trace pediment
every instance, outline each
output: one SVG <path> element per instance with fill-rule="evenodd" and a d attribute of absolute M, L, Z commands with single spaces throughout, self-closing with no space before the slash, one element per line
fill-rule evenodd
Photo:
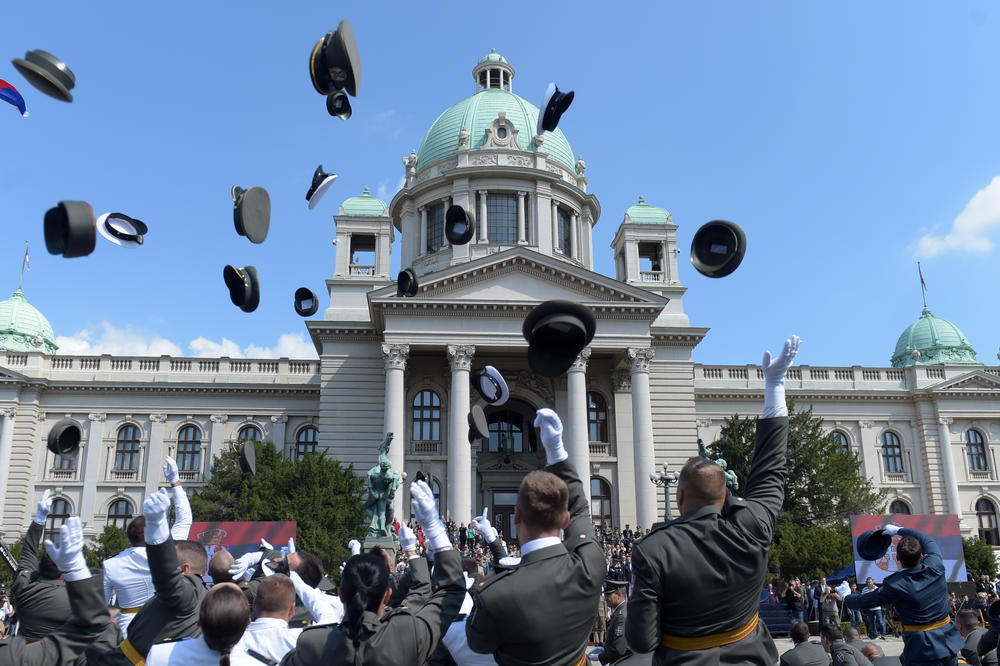
<path fill-rule="evenodd" d="M 0 381 L 25 381 L 29 379 L 26 376 L 4 367 L 0 367 Z"/>
<path fill-rule="evenodd" d="M 951 379 L 931 387 L 931 390 L 935 392 L 958 392 L 988 390 L 1000 391 L 1000 377 L 987 370 L 976 370 L 969 373 Z"/>

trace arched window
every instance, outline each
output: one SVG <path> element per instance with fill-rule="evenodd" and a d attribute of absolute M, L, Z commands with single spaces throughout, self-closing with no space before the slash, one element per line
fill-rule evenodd
<path fill-rule="evenodd" d="M 526 428 L 524 415 L 520 411 L 510 410 L 501 410 L 489 414 L 487 418 L 489 426 L 489 452 L 503 452 L 518 453 L 535 451 L 534 430 L 529 422 Z"/>
<path fill-rule="evenodd" d="M 126 499 L 118 499 L 111 504 L 108 511 L 107 526 L 114 526 L 119 528 L 125 530 L 132 517 L 133 508 L 131 502 Z"/>
<path fill-rule="evenodd" d="M 77 451 L 69 454 L 56 454 L 53 459 L 53 471 L 72 471 L 76 469 L 77 455 Z"/>
<path fill-rule="evenodd" d="M 988 467 L 986 451 L 984 441 L 980 432 L 974 429 L 968 429 L 965 434 L 966 450 L 969 468 L 972 471 L 987 471 Z"/>
<path fill-rule="evenodd" d="M 260 442 L 262 438 L 262 432 L 256 425 L 246 425 L 240 429 L 238 436 L 238 442 L 251 441 Z"/>
<path fill-rule="evenodd" d="M 130 424 L 126 424 L 120 428 L 118 432 L 116 445 L 114 469 L 118 471 L 133 471 L 138 468 L 139 458 L 140 431 L 137 426 Z"/>
<path fill-rule="evenodd" d="M 905 501 L 899 500 L 895 500 L 890 504 L 889 511 L 890 514 L 902 514 L 907 515 L 912 514 L 909 505 Z"/>
<path fill-rule="evenodd" d="M 594 392 L 587 393 L 588 409 L 588 428 L 590 441 L 608 443 L 608 416 L 607 403 L 601 394 Z"/>
<path fill-rule="evenodd" d="M 572 223 L 571 214 L 560 206 L 557 210 L 557 226 L 559 247 L 557 249 L 564 255 L 569 256 L 572 248 L 571 244 L 572 228 Z"/>
<path fill-rule="evenodd" d="M 443 203 L 438 203 L 427 208 L 427 232 L 426 236 L 427 240 L 426 249 L 426 253 L 433 253 L 443 247 L 445 238 L 444 230 L 445 222 L 445 207 Z"/>
<path fill-rule="evenodd" d="M 196 426 L 190 425 L 182 428 L 178 434 L 177 451 L 177 461 L 179 472 L 196 472 L 200 470 L 201 438 L 201 430 Z"/>
<path fill-rule="evenodd" d="M 976 502 L 975 506 L 977 514 L 979 529 L 979 537 L 990 546 L 1000 546 L 1000 531 L 998 531 L 998 525 L 995 505 L 988 499 L 982 498 Z"/>
<path fill-rule="evenodd" d="M 839 430 L 835 430 L 831 432 L 831 436 L 840 449 L 846 452 L 850 451 L 849 441 L 845 433 Z"/>
<path fill-rule="evenodd" d="M 605 481 L 598 477 L 591 477 L 591 497 L 592 507 L 591 511 L 593 521 L 596 526 L 606 526 L 610 527 L 612 524 L 612 502 L 610 485 Z"/>
<path fill-rule="evenodd" d="M 302 460 L 307 453 L 315 453 L 317 449 L 318 433 L 318 429 L 313 426 L 308 426 L 301 429 L 298 433 L 296 440 L 296 460 Z"/>
<path fill-rule="evenodd" d="M 69 501 L 63 498 L 55 498 L 52 503 L 52 509 L 47 519 L 44 537 L 52 541 L 56 546 L 60 546 L 60 534 L 59 529 L 66 521 L 71 514 L 71 507 Z"/>
<path fill-rule="evenodd" d="M 517 198 L 515 194 L 509 193 L 492 193 L 487 193 L 487 232 L 489 241 L 494 244 L 511 245 L 516 244 L 518 231 L 517 216 Z"/>
<path fill-rule="evenodd" d="M 414 396 L 412 415 L 412 441 L 440 441 L 441 405 L 440 399 L 437 393 L 431 390 L 422 390 Z"/>
<path fill-rule="evenodd" d="M 886 431 L 881 435 L 882 445 L 882 452 L 884 471 L 888 473 L 903 473 L 903 461 L 901 444 L 898 436 L 894 433 L 890 431 Z"/>

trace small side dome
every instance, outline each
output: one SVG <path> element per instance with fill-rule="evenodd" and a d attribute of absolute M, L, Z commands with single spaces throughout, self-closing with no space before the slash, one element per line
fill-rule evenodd
<path fill-rule="evenodd" d="M 642 196 L 640 196 L 637 204 L 628 208 L 626 212 L 626 222 L 645 224 L 668 224 L 672 223 L 672 218 L 670 213 L 665 209 L 660 207 L 648 205 Z"/>
<path fill-rule="evenodd" d="M 361 216 L 368 216 L 379 217 L 387 215 L 387 204 L 383 201 L 371 195 L 368 187 L 365 187 L 362 195 L 349 198 L 342 203 L 340 209 L 340 215 Z"/>
<path fill-rule="evenodd" d="M 916 322 L 905 329 L 898 339 L 891 361 L 892 367 L 909 367 L 918 362 L 924 365 L 984 365 L 977 361 L 976 353 L 960 329 L 949 321 L 934 316 L 925 306 L 920 317 Z M 913 354 L 915 348 L 920 354 Z"/>
<path fill-rule="evenodd" d="M 0 350 L 19 352 L 39 351 L 53 355 L 58 349 L 52 327 L 42 313 L 27 302 L 21 289 L 17 289 L 10 299 L 0 302 Z"/>

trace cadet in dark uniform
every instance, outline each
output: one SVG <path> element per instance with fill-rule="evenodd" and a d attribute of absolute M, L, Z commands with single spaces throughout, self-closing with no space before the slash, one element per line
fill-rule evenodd
<path fill-rule="evenodd" d="M 61 539 L 59 548 L 47 539 L 46 549 L 66 580 L 65 588 L 70 607 L 70 614 L 66 623 L 40 640 L 31 642 L 21 636 L 0 641 L 0 666 L 70 666 L 93 639 L 109 628 L 116 630 L 111 623 L 107 607 L 104 602 L 100 577 L 93 577 L 87 567 L 82 552 L 84 542 L 81 523 L 78 517 L 72 516 L 60 529 Z"/>
<path fill-rule="evenodd" d="M 128 626 L 128 638 L 119 642 L 121 634 L 116 626 L 113 636 L 104 635 L 86 650 L 88 663 L 142 666 L 152 644 L 169 640 L 178 640 L 197 635 L 200 631 L 197 623 L 200 604 L 208 589 L 203 579 L 208 563 L 207 553 L 199 542 L 187 540 L 174 542 L 167 520 L 167 511 L 172 500 L 165 490 L 161 489 L 147 497 L 144 504 L 146 550 L 155 593 L 141 608 Z"/>
<path fill-rule="evenodd" d="M 388 569 L 382 556 L 372 553 L 355 555 L 346 563 L 341 579 L 340 596 L 346 608 L 341 624 L 318 625 L 304 629 L 295 646 L 281 661 L 282 666 L 342 665 L 393 666 L 425 663 L 441 640 L 442 632 L 448 628 L 460 609 L 465 593 L 460 554 L 452 549 L 446 530 L 437 513 L 432 492 L 424 481 L 415 481 L 410 486 L 413 512 L 423 527 L 428 549 L 435 553 L 434 590 L 423 607 L 409 607 L 408 603 L 387 613 L 385 605 L 391 594 Z M 409 560 L 414 573 L 410 594 L 421 593 L 430 586 L 426 559 L 420 557 Z"/>
<path fill-rule="evenodd" d="M 654 652 L 653 664 L 776 664 L 779 655 L 765 625 L 758 621 L 760 591 L 763 587 L 774 523 L 783 502 L 788 422 L 783 379 L 800 345 L 797 335 L 786 340 L 781 355 L 772 362 L 770 352 L 764 353 L 763 370 L 765 380 L 763 417 L 757 423 L 757 441 L 744 499 L 729 497 L 722 467 L 700 457 L 690 459 L 680 473 L 676 494 L 680 517 L 652 531 L 633 547 L 632 561 L 634 586 L 629 600 L 626 633 L 629 648 L 640 653 Z"/>
<path fill-rule="evenodd" d="M 612 610 L 607 623 L 607 628 L 605 641 L 603 647 L 596 647 L 587 654 L 591 660 L 597 660 L 602 664 L 614 664 L 630 656 L 632 652 L 628 648 L 624 633 L 627 614 L 627 607 L 626 600 L 628 583 L 624 581 L 612 580 L 605 581 L 604 596 L 607 608 Z"/>
<path fill-rule="evenodd" d="M 519 491 L 514 519 L 522 545 L 520 564 L 473 587 L 474 607 L 465 625 L 469 647 L 477 653 L 492 653 L 500 665 L 545 664 L 552 666 L 569 666 L 585 663 L 587 640 L 593 626 L 605 572 L 604 551 L 596 539 L 589 506 L 578 474 L 567 461 L 568 456 L 562 441 L 562 423 L 553 409 L 538 409 L 534 425 L 539 427 L 548 465 L 544 471 L 533 471 L 523 478 Z M 573 442 L 575 446 L 586 446 L 586 442 Z M 566 539 L 559 537 L 562 529 Z"/>
<path fill-rule="evenodd" d="M 790 624 L 789 635 L 793 643 L 793 648 L 787 651 L 781 655 L 780 666 L 829 666 L 831 659 L 829 655 L 822 645 L 810 642 L 810 631 L 808 625 L 803 620 L 795 620 Z"/>
<path fill-rule="evenodd" d="M 17 601 L 17 615 L 19 622 L 19 635 L 27 639 L 38 640 L 50 634 L 69 619 L 71 610 L 65 584 L 60 578 L 61 572 L 47 552 L 40 561 L 37 555 L 46 520 L 52 508 L 52 492 L 46 489 L 37 506 L 37 513 L 26 534 L 18 562 L 16 576 L 10 588 Z"/>

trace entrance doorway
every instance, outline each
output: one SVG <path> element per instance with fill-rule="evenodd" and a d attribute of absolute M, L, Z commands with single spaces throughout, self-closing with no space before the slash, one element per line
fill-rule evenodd
<path fill-rule="evenodd" d="M 519 545 L 514 517 L 517 498 L 517 490 L 497 490 L 492 493 L 491 515 L 492 524 L 501 534 L 506 542 L 511 545 Z"/>

